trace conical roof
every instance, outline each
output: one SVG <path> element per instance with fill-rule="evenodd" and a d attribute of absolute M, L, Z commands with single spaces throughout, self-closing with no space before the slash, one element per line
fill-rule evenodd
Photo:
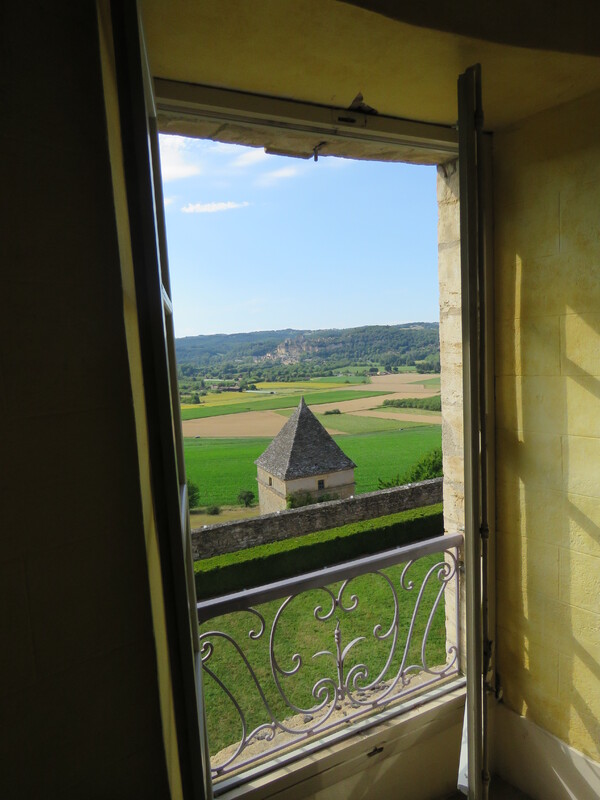
<path fill-rule="evenodd" d="M 354 462 L 347 457 L 310 410 L 302 398 L 298 407 L 262 455 L 254 463 L 274 476 L 286 480 L 335 472 L 355 468 Z"/>

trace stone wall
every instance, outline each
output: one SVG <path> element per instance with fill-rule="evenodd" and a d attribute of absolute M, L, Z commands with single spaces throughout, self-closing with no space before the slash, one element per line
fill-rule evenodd
<path fill-rule="evenodd" d="M 360 495 L 346 500 L 337 500 L 293 510 L 287 510 L 250 519 L 216 525 L 192 531 L 192 547 L 194 560 L 222 554 L 332 528 L 355 522 L 371 519 L 415 508 L 432 505 L 442 501 L 442 477 L 426 481 Z"/>
<path fill-rule="evenodd" d="M 460 241 L 459 182 L 458 160 L 438 166 L 437 190 L 438 206 L 438 261 L 440 308 L 440 341 L 443 467 L 444 475 L 444 521 L 447 530 L 458 530 L 464 527 L 463 402 Z"/>
<path fill-rule="evenodd" d="M 458 159 L 438 166 L 437 185 L 438 215 L 438 264 L 440 303 L 440 342 L 442 425 L 444 529 L 448 532 L 464 531 L 464 457 L 462 346 L 459 187 Z M 466 651 L 464 616 L 464 581 L 461 581 L 461 600 L 457 600 L 453 583 L 446 588 L 445 599 L 446 629 L 448 641 L 458 642 L 457 619 L 457 602 L 461 607 L 460 635 L 461 657 Z"/>

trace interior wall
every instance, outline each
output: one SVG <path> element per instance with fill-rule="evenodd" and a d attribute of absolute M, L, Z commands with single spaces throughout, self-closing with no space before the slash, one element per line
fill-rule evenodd
<path fill-rule="evenodd" d="M 497 663 L 505 704 L 591 758 L 600 760 L 600 355 L 600 95 L 596 94 L 531 118 L 494 137 L 495 194 L 497 471 Z"/>
<path fill-rule="evenodd" d="M 8 4 L 3 11 L 3 99 L 2 154 L 3 290 L 0 301 L 0 407 L 2 543 L 0 554 L 0 709 L 0 795 L 15 800 L 126 797 L 163 798 L 168 795 L 140 491 L 136 434 L 123 314 L 123 295 L 106 131 L 95 3 L 71 5 L 68 11 L 41 3 Z"/>

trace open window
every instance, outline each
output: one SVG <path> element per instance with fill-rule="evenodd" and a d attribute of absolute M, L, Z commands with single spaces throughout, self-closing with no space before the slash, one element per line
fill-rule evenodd
<path fill-rule="evenodd" d="M 137 18 L 131 11 L 113 6 L 113 16 L 130 214 L 147 403 L 150 421 L 151 463 L 161 542 L 161 558 L 164 579 L 171 602 L 169 626 L 181 759 L 187 766 L 187 784 L 195 795 L 211 793 L 202 696 L 202 668 L 212 645 L 199 644 L 189 526 L 174 358 L 174 342 L 159 169 L 156 110 Z M 456 134 L 448 129 L 396 120 L 366 119 L 359 113 L 346 114 L 345 119 L 318 121 L 312 108 L 310 136 L 326 134 L 345 142 L 357 136 L 363 146 L 369 142 L 380 148 L 383 144 L 414 149 L 420 146 L 431 154 L 456 154 Z M 236 123 L 262 128 L 276 127 L 291 115 L 300 129 L 303 110 L 282 101 L 272 101 L 271 112 L 256 114 L 246 98 L 242 104 L 237 94 L 164 83 L 160 84 L 160 103 L 166 113 L 218 120 L 235 112 Z M 290 587 L 279 587 L 267 596 L 260 586 L 242 607 L 238 596 L 207 602 L 198 610 L 203 620 L 240 606 L 255 616 L 254 603 L 288 596 L 288 591 L 314 590 L 324 578 L 343 585 L 337 596 L 328 590 L 335 608 L 350 612 L 354 600 L 343 596 L 344 585 L 364 572 L 365 564 L 354 563 L 346 573 L 334 567 L 326 576 L 305 575 Z M 352 688 L 361 687 L 359 666 L 344 670 L 346 658 L 355 641 L 342 644 L 338 636 L 336 650 L 316 654 L 333 660 L 338 682 L 328 677 L 314 684 L 318 706 L 327 696 L 327 687 L 346 695 L 361 709 L 361 703 L 373 705 L 373 697 L 366 701 L 352 696 Z M 442 560 L 426 569 L 457 580 L 462 538 L 459 533 L 422 550 L 403 553 L 405 566 L 417 558 L 439 555 Z M 477 397 L 469 423 L 468 446 L 480 441 L 481 370 L 466 371 L 465 387 Z M 477 360 L 482 356 L 478 311 L 485 299 L 482 294 L 470 308 L 468 351 Z M 469 467 L 469 486 L 479 493 L 479 466 L 481 455 L 478 444 Z M 481 234 L 480 206 L 475 202 L 478 229 L 465 229 L 471 253 Z M 250 638 L 259 638 L 266 622 L 258 611 L 258 627 L 250 629 Z M 457 673 L 458 659 L 446 662 L 443 679 Z M 391 565 L 388 554 L 367 565 L 378 570 Z M 470 725 L 474 729 L 481 714 L 481 679 L 480 704 L 470 716 Z M 296 703 L 300 715 L 312 717 L 303 723 L 314 729 L 314 716 Z M 471 529 L 479 521 L 479 506 L 473 507 Z M 299 662 L 294 656 L 292 665 L 281 672 L 291 676 Z M 386 625 L 394 638 L 398 629 L 398 619 Z M 470 570 L 476 571 L 479 556 L 473 549 Z M 474 620 L 481 612 L 476 599 L 471 615 Z M 471 647 L 479 648 L 481 630 L 476 633 Z M 404 570 L 398 580 L 408 586 L 410 578 Z M 459 588 L 455 592 L 454 614 L 458 614 Z M 322 604 L 316 618 L 330 616 Z M 363 695 L 373 688 L 368 681 L 362 684 Z M 270 649 L 272 665 L 278 659 L 273 645 Z M 478 732 L 472 736 L 472 748 L 477 748 Z M 463 288 L 463 297 L 472 292 L 471 284 Z M 398 677 L 403 686 L 406 673 L 399 670 Z M 471 666 L 481 674 L 481 661 Z M 471 193 L 471 184 L 465 184 L 465 194 Z M 439 604 L 439 594 L 434 594 L 432 602 Z M 382 638 L 383 625 L 376 632 Z M 470 589 L 478 595 L 478 585 Z M 460 626 L 456 616 L 456 635 Z M 263 729 L 270 738 L 269 726 Z"/>

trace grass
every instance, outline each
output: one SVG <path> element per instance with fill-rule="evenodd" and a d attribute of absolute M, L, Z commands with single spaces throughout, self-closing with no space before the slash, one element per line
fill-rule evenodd
<path fill-rule="evenodd" d="M 310 405 L 339 402 L 355 399 L 382 396 L 390 392 L 350 390 L 322 390 L 313 392 L 306 392 L 284 396 L 271 396 L 266 398 L 259 395 L 249 396 L 245 393 L 229 395 L 238 399 L 213 405 L 206 404 L 190 408 L 182 409 L 181 415 L 184 420 L 240 413 L 249 411 L 271 410 L 296 407 L 304 395 L 305 402 Z"/>
<path fill-rule="evenodd" d="M 265 438 L 202 439 L 184 439 L 187 478 L 197 484 L 200 490 L 200 505 L 235 505 L 239 491 L 249 489 L 256 492 L 256 469 L 254 462 L 272 440 Z M 437 425 L 419 425 L 404 430 L 373 433 L 347 434 L 334 438 L 343 450 L 357 465 L 355 473 L 357 494 L 378 489 L 378 478 L 386 480 L 405 472 L 419 460 L 423 454 L 441 445 L 441 427 Z M 336 421 L 345 415 L 327 417 Z"/>
<path fill-rule="evenodd" d="M 339 620 L 342 648 L 358 636 L 365 637 L 349 651 L 344 664 L 345 676 L 354 665 L 365 662 L 370 670 L 369 679 L 357 680 L 358 689 L 375 678 L 383 668 L 390 649 L 390 640 L 378 640 L 372 633 L 377 624 L 386 632 L 392 623 L 393 606 L 391 588 L 381 575 L 365 575 L 353 580 L 344 594 L 346 604 L 350 604 L 350 593 L 358 595 L 358 605 L 352 613 L 335 612 L 328 621 L 315 620 L 314 609 L 320 604 L 326 612 L 331 606 L 331 597 L 323 590 L 308 591 L 292 599 L 280 616 L 274 638 L 274 656 L 282 669 L 289 670 L 295 665 L 291 655 L 297 653 L 301 660 L 301 668 L 293 676 L 280 676 L 283 691 L 295 705 L 308 711 L 316 704 L 311 691 L 316 682 L 325 677 L 338 684 L 334 659 L 325 655 L 313 656 L 321 650 L 335 652 L 334 629 Z M 252 666 L 276 718 L 283 720 L 297 713 L 285 705 L 272 680 L 269 656 L 269 636 L 276 613 L 284 601 L 278 600 L 258 606 L 265 620 L 265 633 L 257 640 L 249 639 L 249 631 L 258 629 L 258 619 L 247 612 L 240 612 L 211 620 L 201 627 L 201 632 L 218 630 L 233 636 Z M 213 635 L 214 651 L 207 665 L 232 692 L 240 704 L 250 730 L 270 721 L 255 685 L 238 651 L 223 638 Z M 239 715 L 225 693 L 213 679 L 205 673 L 204 688 L 209 743 L 211 755 L 240 739 Z M 401 662 L 403 647 L 415 600 L 427 570 L 439 560 L 437 556 L 429 556 L 415 563 L 410 569 L 414 587 L 410 593 L 399 589 L 400 646 L 382 679 L 389 679 L 397 673 Z M 423 606 L 415 619 L 415 628 L 409 651 L 409 664 L 420 662 L 420 643 L 434 600 L 437 582 L 430 581 L 425 589 Z M 433 666 L 445 662 L 444 606 L 442 601 L 434 616 L 426 653 L 428 663 Z M 402 566 L 396 566 L 384 571 L 395 587 L 399 588 Z M 329 587 L 336 593 L 340 584 Z"/>

